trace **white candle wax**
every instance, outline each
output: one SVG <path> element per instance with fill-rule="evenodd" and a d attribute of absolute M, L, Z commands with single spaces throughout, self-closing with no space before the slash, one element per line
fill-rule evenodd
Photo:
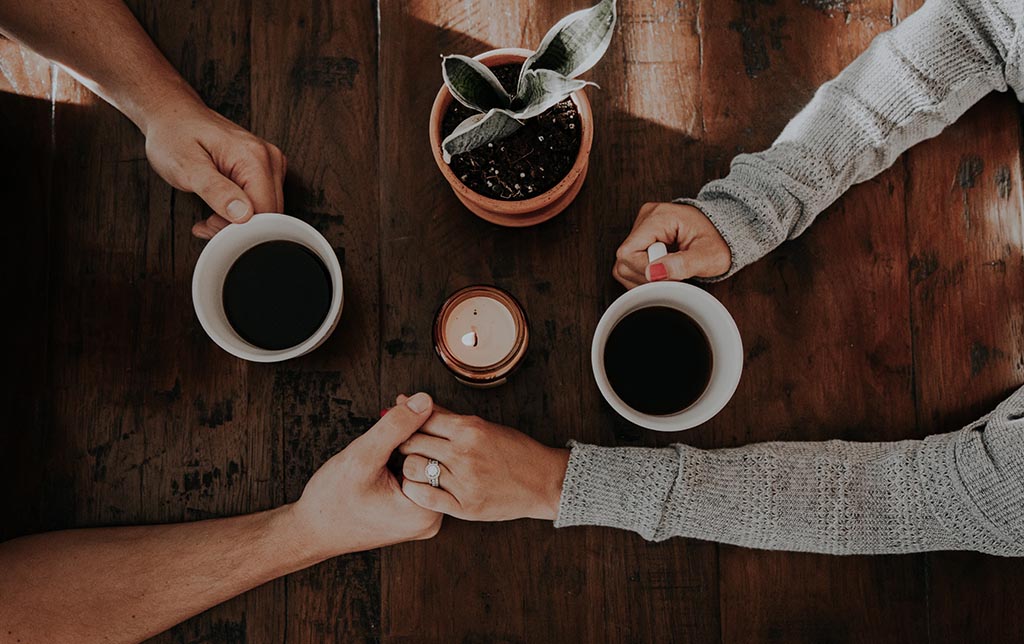
<path fill-rule="evenodd" d="M 487 367 L 498 363 L 507 357 L 515 346 L 517 331 L 515 321 L 511 312 L 504 304 L 492 298 L 484 296 L 474 296 L 466 299 L 456 305 L 447 319 L 444 330 L 444 335 L 448 349 L 460 362 L 473 367 Z"/>

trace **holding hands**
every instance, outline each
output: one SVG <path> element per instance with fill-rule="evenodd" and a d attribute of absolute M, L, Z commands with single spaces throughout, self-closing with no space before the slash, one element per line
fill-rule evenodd
<path fill-rule="evenodd" d="M 646 203 L 641 207 L 632 231 L 617 250 L 613 274 L 616 280 L 630 289 L 648 282 L 666 280 L 682 280 L 694 277 L 712 278 L 725 274 L 731 266 L 731 252 L 724 239 L 709 219 L 698 209 L 692 206 L 674 203 Z M 676 250 L 656 262 L 648 264 L 647 247 L 659 241 Z"/>
<path fill-rule="evenodd" d="M 570 450 L 547 447 L 514 429 L 492 423 L 474 416 L 461 416 L 434 405 L 433 415 L 423 424 L 422 428 L 399 445 L 399 450 L 404 456 L 402 492 L 419 506 L 464 520 L 497 521 L 525 518 L 554 520 L 557 515 Z M 432 458 L 440 463 L 439 487 L 431 487 L 426 474 L 426 466 Z M 404 396 L 399 396 L 397 409 L 408 402 Z M 393 409 L 385 418 L 394 414 Z"/>
<path fill-rule="evenodd" d="M 361 551 L 410 540 L 429 539 L 439 531 L 443 516 L 437 511 L 419 506 L 404 495 L 400 484 L 386 466 L 391 453 L 429 420 L 434 406 L 426 393 L 418 393 L 395 407 L 369 430 L 325 463 L 309 480 L 300 499 L 288 508 L 297 539 L 313 560 L 322 560 L 346 553 Z"/>

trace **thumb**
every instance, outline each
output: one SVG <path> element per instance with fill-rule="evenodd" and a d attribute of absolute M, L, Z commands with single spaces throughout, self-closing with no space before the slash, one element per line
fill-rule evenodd
<path fill-rule="evenodd" d="M 714 271 L 710 270 L 710 261 L 700 250 L 688 249 L 669 254 L 648 265 L 645 272 L 647 280 L 651 282 L 667 280 L 679 281 L 694 277 L 704 277 L 713 276 Z"/>
<path fill-rule="evenodd" d="M 414 395 L 390 410 L 362 437 L 370 456 L 380 462 L 385 462 L 397 447 L 416 432 L 430 418 L 433 407 L 432 399 L 428 394 L 420 392 Z"/>
<path fill-rule="evenodd" d="M 253 214 L 253 206 L 242 188 L 220 173 L 212 162 L 207 162 L 196 174 L 188 187 L 207 203 L 216 213 L 230 222 L 239 223 L 247 221 Z"/>

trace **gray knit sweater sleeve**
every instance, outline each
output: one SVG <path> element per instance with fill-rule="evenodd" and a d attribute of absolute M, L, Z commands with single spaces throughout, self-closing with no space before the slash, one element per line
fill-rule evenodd
<path fill-rule="evenodd" d="M 706 185 L 695 199 L 679 199 L 702 210 L 720 231 L 732 251 L 732 266 L 726 277 L 768 253 L 784 241 L 800 235 L 825 208 L 855 183 L 869 179 L 891 165 L 898 155 L 919 141 L 933 137 L 987 93 L 1012 87 L 1023 101 L 1024 71 L 1021 67 L 1024 3 L 1020 0 L 931 0 L 897 27 L 875 38 L 869 48 L 833 80 L 822 85 L 808 105 L 790 122 L 769 150 L 754 154 L 742 154 L 733 159 L 729 175 Z"/>
<path fill-rule="evenodd" d="M 669 448 L 605 448 L 574 443 L 564 484 L 556 526 L 599 525 L 632 530 L 653 541 L 682 536 L 757 548 L 843 554 L 903 553 L 936 550 L 973 550 L 1004 556 L 1024 556 L 1024 391 L 1022 387 L 989 415 L 959 431 L 919 440 L 886 443 L 824 442 L 773 442 L 732 449 L 702 450 L 680 444 Z"/>
<path fill-rule="evenodd" d="M 1003 555 L 1024 556 L 1024 388 L 986 418 L 958 432 L 898 443 L 768 443 L 708 452 L 683 445 L 662 449 L 610 448 L 574 444 L 563 486 L 557 526 L 601 525 L 633 530 L 650 539 L 685 536 L 760 548 L 839 553 L 895 553 L 945 549 L 969 549 Z M 894 29 L 876 38 L 868 49 L 834 80 L 822 86 L 807 107 L 789 124 L 769 151 L 737 156 L 727 177 L 709 184 L 691 201 L 715 223 L 732 250 L 731 274 L 801 232 L 850 185 L 876 175 L 912 144 L 935 135 L 989 91 L 1013 88 L 1024 99 L 1022 63 L 1023 0 L 928 0 L 924 7 Z"/>

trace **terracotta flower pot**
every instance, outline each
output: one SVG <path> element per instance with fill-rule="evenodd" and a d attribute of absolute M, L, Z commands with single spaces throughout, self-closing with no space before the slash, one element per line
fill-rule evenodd
<path fill-rule="evenodd" d="M 479 194 L 463 184 L 443 159 L 441 146 L 442 138 L 441 130 L 443 119 L 453 99 L 452 95 L 443 84 L 433 104 L 430 120 L 429 133 L 431 147 L 434 158 L 441 172 L 464 205 L 483 219 L 502 226 L 519 227 L 531 226 L 547 220 L 562 212 L 574 199 L 580 190 L 587 173 L 593 138 L 593 119 L 590 104 L 582 90 L 574 93 L 570 96 L 578 110 L 582 126 L 581 143 L 575 162 L 565 177 L 551 189 L 535 197 L 523 200 L 509 201 L 495 199 Z M 490 67 L 513 63 L 523 63 L 533 52 L 525 49 L 508 48 L 494 50 L 479 55 L 475 58 Z"/>

